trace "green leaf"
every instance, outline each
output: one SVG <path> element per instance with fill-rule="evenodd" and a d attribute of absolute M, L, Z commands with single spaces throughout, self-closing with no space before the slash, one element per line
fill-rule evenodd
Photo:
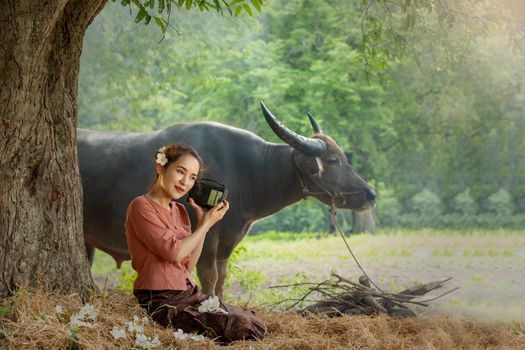
<path fill-rule="evenodd" d="M 136 23 L 140 23 L 148 14 L 144 8 L 145 7 L 141 7 L 139 11 L 136 16 L 135 21 Z"/>
<path fill-rule="evenodd" d="M 235 10 L 234 15 L 235 17 L 238 16 L 242 9 L 241 5 L 240 7 L 239 5 Z"/>
<path fill-rule="evenodd" d="M 225 0 L 221 0 L 224 4 L 225 8 L 227 9 L 231 16 L 232 14 L 233 16 L 232 8 L 231 4 L 230 4 Z M 222 6 L 220 12 L 222 15 Z"/>
<path fill-rule="evenodd" d="M 164 34 L 165 30 L 166 31 L 167 22 L 162 18 L 158 17 L 154 17 L 155 22 L 156 24 Z"/>
<path fill-rule="evenodd" d="M 256 10 L 260 12 L 261 10 L 261 5 L 259 1 L 257 0 L 250 0 L 250 1 L 252 4 L 256 9 Z"/>
<path fill-rule="evenodd" d="M 249 5 L 247 4 L 243 4 L 243 6 L 246 12 L 251 16 L 253 16 L 253 13 Z"/>
<path fill-rule="evenodd" d="M 221 13 L 222 15 L 222 10 L 219 0 L 213 0 L 213 4 L 210 4 L 211 7 L 216 9 L 216 11 Z"/>
<path fill-rule="evenodd" d="M 165 5 L 165 0 L 159 0 L 158 7 L 158 12 L 161 13 L 164 11 Z M 169 1 L 171 0 L 167 0 Z"/>
<path fill-rule="evenodd" d="M 189 10 L 191 9 L 192 5 L 192 0 L 186 0 L 185 5 L 186 9 Z"/>

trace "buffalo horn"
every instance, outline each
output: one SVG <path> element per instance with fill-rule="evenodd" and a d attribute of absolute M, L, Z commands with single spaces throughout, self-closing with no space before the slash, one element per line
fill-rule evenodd
<path fill-rule="evenodd" d="M 314 131 L 314 133 L 323 133 L 322 129 L 321 128 L 316 121 L 313 116 L 310 112 L 307 112 L 309 119 Z"/>
<path fill-rule="evenodd" d="M 262 101 L 260 103 L 265 119 L 275 134 L 285 142 L 302 153 L 316 157 L 322 155 L 326 150 L 326 146 L 325 142 L 317 138 L 307 138 L 296 133 L 286 127 L 275 118 Z"/>

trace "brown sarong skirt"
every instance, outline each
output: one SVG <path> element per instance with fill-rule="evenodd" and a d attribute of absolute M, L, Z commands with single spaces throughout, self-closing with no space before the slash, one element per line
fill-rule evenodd
<path fill-rule="evenodd" d="M 141 306 L 147 310 L 153 320 L 165 327 L 179 328 L 188 333 L 193 332 L 203 334 L 222 342 L 229 342 L 244 339 L 262 339 L 267 331 L 263 322 L 251 311 L 233 307 L 221 302 L 221 308 L 226 310 L 229 314 L 202 312 L 197 311 L 200 303 L 209 297 L 188 282 L 186 291 L 170 290 L 135 290 L 134 294 Z"/>

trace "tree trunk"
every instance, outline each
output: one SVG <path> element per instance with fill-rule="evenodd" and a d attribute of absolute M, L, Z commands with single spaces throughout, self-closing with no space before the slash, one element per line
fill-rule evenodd
<path fill-rule="evenodd" d="M 375 232 L 375 222 L 372 208 L 368 210 L 358 212 L 352 210 L 352 233 L 364 233 L 366 232 L 371 233 Z"/>
<path fill-rule="evenodd" d="M 107 0 L 60 0 L 50 1 L 22 0 L 3 0 L 0 5 L 0 157 L 0 298 L 10 294 L 18 287 L 24 285 L 41 288 L 49 291 L 76 292 L 85 297 L 93 285 L 83 243 L 82 220 L 82 192 L 78 166 L 76 142 L 76 106 L 79 65 L 82 43 L 86 28 L 103 7 Z"/>

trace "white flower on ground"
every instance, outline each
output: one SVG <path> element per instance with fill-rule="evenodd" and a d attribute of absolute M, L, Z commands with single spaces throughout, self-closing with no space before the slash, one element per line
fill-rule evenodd
<path fill-rule="evenodd" d="M 188 339 L 189 335 L 189 334 L 184 333 L 181 329 L 177 329 L 177 331 L 173 332 L 173 334 L 176 339 L 184 341 L 184 340 Z"/>
<path fill-rule="evenodd" d="M 198 341 L 202 341 L 206 338 L 202 335 L 191 335 L 191 338 L 193 341 L 200 342 Z"/>
<path fill-rule="evenodd" d="M 92 305 L 88 303 L 82 307 L 78 313 L 79 317 L 79 319 L 87 320 L 89 319 L 94 321 L 96 318 L 97 314 L 98 314 L 93 305 Z"/>
<path fill-rule="evenodd" d="M 210 297 L 206 300 L 202 302 L 198 308 L 198 311 L 202 313 L 208 312 L 211 313 L 222 313 L 227 314 L 227 311 L 224 310 L 220 308 L 220 302 L 218 296 L 213 296 L 215 297 Z"/>
<path fill-rule="evenodd" d="M 159 336 L 155 336 L 151 341 L 150 343 L 150 347 L 156 347 L 160 345 L 161 345 L 161 343 L 158 337 Z"/>
<path fill-rule="evenodd" d="M 128 328 L 127 328 L 129 332 L 138 333 L 142 333 L 144 332 L 144 328 L 142 326 L 130 321 L 129 321 L 125 323 L 127 324 Z"/>
<path fill-rule="evenodd" d="M 126 334 L 124 329 L 119 328 L 115 326 L 114 326 L 112 330 L 110 332 L 111 335 L 113 336 L 114 340 L 118 340 L 120 338 L 126 338 Z"/>
<path fill-rule="evenodd" d="M 159 340 L 158 336 L 155 336 L 152 341 L 149 337 L 141 333 L 137 333 L 135 336 L 135 344 L 136 346 L 144 349 L 148 349 L 160 346 L 161 344 L 160 340 Z"/>
<path fill-rule="evenodd" d="M 144 332 L 144 328 L 143 326 L 149 322 L 149 320 L 146 316 L 141 319 L 136 315 L 134 315 L 133 320 L 134 321 L 127 321 L 126 324 L 129 332 L 139 333 L 143 333 Z"/>
<path fill-rule="evenodd" d="M 181 329 L 177 329 L 177 331 L 173 332 L 174 337 L 179 340 L 184 341 L 190 339 L 194 341 L 202 341 L 206 338 L 202 335 L 201 335 L 185 333 Z"/>
<path fill-rule="evenodd" d="M 135 345 L 143 348 L 147 348 L 149 341 L 148 342 L 148 337 L 141 333 L 137 333 L 135 337 Z"/>
<path fill-rule="evenodd" d="M 56 305 L 55 308 L 55 313 L 60 315 L 61 314 L 65 311 L 64 310 L 62 306 L 60 305 Z"/>
<path fill-rule="evenodd" d="M 70 328 L 89 327 L 94 327 L 94 322 L 98 313 L 97 312 L 92 305 L 88 303 L 83 306 L 79 311 L 79 312 L 75 314 L 70 317 Z"/>
<path fill-rule="evenodd" d="M 71 316 L 70 319 L 70 327 L 73 328 L 86 327 L 90 328 L 94 327 L 94 323 L 88 322 L 86 322 L 78 313 L 76 314 Z"/>

